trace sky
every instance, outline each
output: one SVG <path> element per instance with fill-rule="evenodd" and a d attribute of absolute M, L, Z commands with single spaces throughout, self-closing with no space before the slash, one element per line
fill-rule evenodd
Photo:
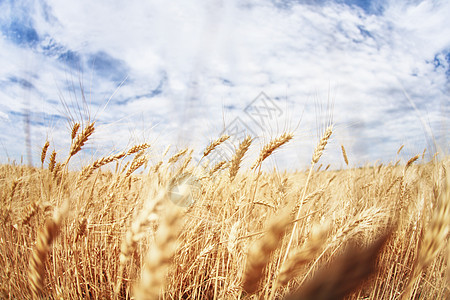
<path fill-rule="evenodd" d="M 157 162 L 167 145 L 171 145 L 169 155 L 189 145 L 198 158 L 209 142 L 225 132 L 232 137 L 211 157 L 210 161 L 228 159 L 247 133 L 256 139 L 245 163 L 250 165 L 264 144 L 286 131 L 294 132 L 294 139 L 265 162 L 264 167 L 293 170 L 304 169 L 310 164 L 312 153 L 321 133 L 331 121 L 334 125 L 333 136 L 320 163 L 336 168 L 345 167 L 341 153 L 341 145 L 345 146 L 351 166 L 406 160 L 427 148 L 427 154 L 449 153 L 448 129 L 450 94 L 450 1 L 333 0 L 305 1 L 258 0 L 196 0 L 112 1 L 0 0 L 0 163 L 15 161 L 40 166 L 40 152 L 46 140 L 50 141 L 50 150 L 55 149 L 61 159 L 67 156 L 70 145 L 70 128 L 74 121 L 85 123 L 88 119 L 96 121 L 96 131 L 82 153 L 74 160 L 73 166 L 125 149 L 131 145 L 146 142 L 151 144 L 151 162 Z M 396 150 L 404 144 L 402 152 L 398 155 Z"/>

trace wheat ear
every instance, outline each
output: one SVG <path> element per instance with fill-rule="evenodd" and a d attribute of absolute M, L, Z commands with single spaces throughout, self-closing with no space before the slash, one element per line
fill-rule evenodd
<path fill-rule="evenodd" d="M 101 158 L 95 161 L 90 165 L 87 166 L 83 168 L 78 177 L 76 185 L 78 187 L 80 186 L 82 181 L 88 179 L 92 174 L 95 170 L 113 161 L 123 158 L 128 153 L 124 152 L 115 155 L 111 155 L 106 157 Z"/>
<path fill-rule="evenodd" d="M 48 148 L 50 144 L 48 140 L 47 140 L 44 145 L 42 149 L 41 156 L 41 165 L 43 169 L 43 167 L 46 156 Z"/>
<path fill-rule="evenodd" d="M 215 148 L 230 138 L 230 136 L 225 134 L 218 139 L 210 143 L 204 151 L 203 156 L 204 157 L 208 156 Z"/>
<path fill-rule="evenodd" d="M 74 140 L 80 127 L 80 123 L 77 122 L 75 123 L 74 124 L 71 131 L 71 140 Z"/>
<path fill-rule="evenodd" d="M 347 155 L 344 145 L 341 145 L 342 154 L 343 154 L 344 161 L 348 167 L 348 163 L 349 164 Z"/>
<path fill-rule="evenodd" d="M 264 146 L 260 153 L 260 156 L 251 168 L 251 169 L 255 169 L 257 167 L 268 157 L 277 149 L 288 142 L 293 138 L 293 134 L 291 133 L 283 133 L 282 135 L 277 138 L 272 140 L 267 144 Z"/>
<path fill-rule="evenodd" d="M 135 156 L 130 165 L 130 166 L 125 175 L 125 178 L 129 177 L 131 174 L 143 165 L 148 161 L 148 157 L 144 155 L 142 156 Z M 141 153 L 143 152 L 140 152 L 137 154 Z"/>
<path fill-rule="evenodd" d="M 136 145 L 132 147 L 127 151 L 101 158 L 93 162 L 91 165 L 84 167 L 78 177 L 77 181 L 76 186 L 80 186 L 81 182 L 89 178 L 95 170 L 107 164 L 120 159 L 125 158 L 123 157 L 139 152 L 143 154 L 143 152 L 140 152 L 150 147 L 150 145 L 146 143 L 142 144 Z M 142 165 L 142 164 L 138 166 L 140 167 Z M 136 167 L 136 163 L 135 165 L 134 167 Z M 145 164 L 145 159 L 144 162 Z M 130 168 L 131 170 L 131 165 Z"/>
<path fill-rule="evenodd" d="M 50 172 L 53 172 L 54 169 L 56 164 L 56 156 L 57 152 L 54 150 L 53 150 L 50 156 L 49 165 L 48 163 L 48 168 Z"/>
<path fill-rule="evenodd" d="M 322 155 L 326 145 L 333 131 L 333 126 L 331 125 L 327 127 L 324 134 L 317 145 L 312 158 L 312 164 L 316 164 L 319 160 Z"/>
<path fill-rule="evenodd" d="M 243 157 L 248 150 L 253 140 L 250 136 L 247 136 L 240 144 L 233 157 L 231 161 L 230 171 L 229 175 L 230 179 L 230 181 L 233 181 L 238 171 Z"/>
<path fill-rule="evenodd" d="M 93 123 L 90 123 L 73 139 L 69 153 L 69 156 L 65 164 L 67 164 L 70 158 L 80 151 L 81 149 L 92 134 L 94 132 L 95 128 L 95 122 L 91 122 Z"/>
<path fill-rule="evenodd" d="M 126 153 L 126 155 L 130 155 L 141 151 L 149 148 L 151 145 L 147 143 L 143 143 L 143 144 L 136 145 L 130 148 Z"/>
<path fill-rule="evenodd" d="M 180 157 L 184 155 L 188 150 L 188 148 L 185 149 L 180 151 L 174 155 L 170 158 L 169 157 L 168 163 L 176 163 Z"/>

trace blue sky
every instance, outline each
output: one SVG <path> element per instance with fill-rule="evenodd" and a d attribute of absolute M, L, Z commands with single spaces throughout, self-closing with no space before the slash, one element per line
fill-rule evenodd
<path fill-rule="evenodd" d="M 448 135 L 450 59 L 450 1 L 359 1 L 355 0 L 313 1 L 248 0 L 244 1 L 172 1 L 169 6 L 166 1 L 5 1 L 0 2 L 0 163 L 27 156 L 26 115 L 30 121 L 30 142 L 33 164 L 38 165 L 40 150 L 46 139 L 65 158 L 69 145 L 69 119 L 81 120 L 89 115 L 97 121 L 97 132 L 79 159 L 87 161 L 140 142 L 151 142 L 155 156 L 170 143 L 173 151 L 189 145 L 200 153 L 210 140 L 224 132 L 251 132 L 256 138 L 255 145 L 259 146 L 286 130 L 294 131 L 296 138 L 267 163 L 267 167 L 301 169 L 308 165 L 319 131 L 325 122 L 327 101 L 332 98 L 335 133 L 322 162 L 337 168 L 343 166 L 339 145 L 344 144 L 353 166 L 376 161 L 388 162 L 397 159 L 396 150 L 404 143 L 403 160 L 422 152 L 434 138 L 442 152 L 448 152 Z M 85 105 L 82 100 L 81 85 L 84 91 Z M 224 149 L 225 157 L 232 151 Z"/>

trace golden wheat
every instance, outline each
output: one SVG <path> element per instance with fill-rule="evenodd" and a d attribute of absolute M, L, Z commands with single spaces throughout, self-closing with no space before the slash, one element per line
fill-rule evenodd
<path fill-rule="evenodd" d="M 215 148 L 230 138 L 230 136 L 225 134 L 218 139 L 210 143 L 204 151 L 203 156 L 204 157 L 208 156 Z"/>
<path fill-rule="evenodd" d="M 289 223 L 290 220 L 287 213 L 285 212 L 271 221 L 263 237 L 252 246 L 248 255 L 244 279 L 243 288 L 246 293 L 251 294 L 256 293 L 259 287 L 259 283 L 263 277 L 263 273 L 264 269 L 270 261 L 273 253 L 280 245 L 280 241 L 283 237 L 285 233 L 286 227 Z"/>
<path fill-rule="evenodd" d="M 230 164 L 229 175 L 230 181 L 233 181 L 237 174 L 238 170 L 239 170 L 241 161 L 245 154 L 248 150 L 253 140 L 250 136 L 247 136 L 240 144 L 233 157 Z"/>
<path fill-rule="evenodd" d="M 73 156 L 81 150 L 81 149 L 95 130 L 95 122 L 91 122 L 93 123 L 90 123 L 83 129 L 81 133 L 80 133 L 73 139 L 69 154 L 67 161 Z"/>
<path fill-rule="evenodd" d="M 230 162 L 222 161 L 213 166 L 194 163 L 193 149 L 185 148 L 166 160 L 166 153 L 149 155 L 149 143 L 135 145 L 123 151 L 92 159 L 89 164 L 74 166 L 74 172 L 67 166 L 71 157 L 84 149 L 94 130 L 94 122 L 83 121 L 71 127 L 68 157 L 58 157 L 56 148 L 48 155 L 50 144 L 44 140 L 39 168 L 12 164 L 0 165 L 0 227 L 0 298 L 13 299 L 47 298 L 52 299 L 283 299 L 287 297 L 298 299 L 393 299 L 403 298 L 448 299 L 448 253 L 442 251 L 448 243 L 449 218 L 448 157 L 434 157 L 432 161 L 416 163 L 420 156 L 416 155 L 404 163 L 386 162 L 335 171 L 336 164 L 317 167 L 326 147 L 341 151 L 347 166 L 348 154 L 343 146 L 328 144 L 334 129 L 330 125 L 320 137 L 311 159 L 309 171 L 264 171 L 259 168 L 270 155 L 292 138 L 290 133 L 285 133 L 263 146 L 256 160 L 257 172 L 243 166 L 242 162 L 253 140 L 249 137 L 240 142 Z M 189 193 L 190 207 L 184 208 L 175 207 L 175 193 Z M 224 136 L 209 144 L 199 157 L 209 155 L 228 139 Z M 203 174 L 200 180 L 183 180 L 190 174 Z M 116 168 L 101 168 L 112 161 Z M 138 168 L 148 172 L 135 175 Z"/>
<path fill-rule="evenodd" d="M 432 262 L 442 248 L 448 236 L 450 221 L 450 193 L 449 188 L 450 180 L 448 176 L 444 179 L 442 188 L 435 185 L 433 192 L 434 192 L 434 198 L 437 206 L 434 211 L 430 221 L 429 227 L 425 229 L 425 233 L 419 243 L 418 247 L 418 251 L 408 282 L 402 295 L 402 299 L 410 299 L 414 284 L 420 275 L 423 269 Z"/>
<path fill-rule="evenodd" d="M 344 147 L 344 145 L 341 145 L 342 154 L 343 154 L 344 161 L 348 167 L 348 163 L 349 164 L 347 155 L 346 151 Z"/>
<path fill-rule="evenodd" d="M 291 133 L 284 133 L 279 137 L 277 138 L 272 140 L 267 144 L 263 147 L 257 160 L 251 168 L 251 169 L 255 169 L 257 167 L 268 157 L 277 149 L 288 142 L 293 138 L 293 134 Z"/>

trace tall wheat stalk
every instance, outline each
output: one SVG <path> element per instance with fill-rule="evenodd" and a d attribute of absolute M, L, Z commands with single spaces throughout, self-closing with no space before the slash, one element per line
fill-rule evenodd
<path fill-rule="evenodd" d="M 295 219 L 299 219 L 301 211 L 306 195 L 309 182 L 315 165 L 319 160 L 322 155 L 326 145 L 333 131 L 333 126 L 331 125 L 327 127 L 314 152 L 313 155 L 310 168 L 306 182 L 304 187 L 302 196 L 300 201 L 300 205 L 296 214 Z M 285 253 L 281 265 L 282 267 L 286 260 L 295 235 L 298 223 L 296 222 L 293 227 L 290 237 L 289 241 L 285 250 Z"/>

